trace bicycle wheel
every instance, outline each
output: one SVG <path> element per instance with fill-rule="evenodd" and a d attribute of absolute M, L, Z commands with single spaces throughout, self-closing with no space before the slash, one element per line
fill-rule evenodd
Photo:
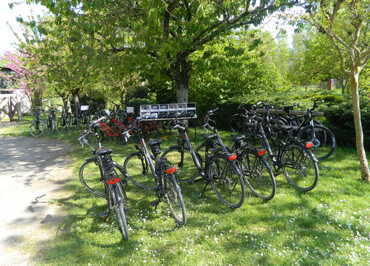
<path fill-rule="evenodd" d="M 52 121 L 51 119 L 51 132 L 53 133 L 57 133 L 58 131 L 57 122 L 54 118 Z"/>
<path fill-rule="evenodd" d="M 265 158 L 259 156 L 253 151 L 245 151 L 238 157 L 241 167 L 242 171 L 244 175 L 253 194 L 258 197 L 266 201 L 271 200 L 274 196 L 276 192 L 276 183 L 274 175 L 271 168 Z"/>
<path fill-rule="evenodd" d="M 40 120 L 37 127 L 37 123 L 35 119 L 31 124 L 29 129 L 30 131 L 30 135 L 33 136 L 40 136 L 44 131 L 46 127 L 46 125 L 44 121 Z"/>
<path fill-rule="evenodd" d="M 89 193 L 91 193 L 99 197 L 105 197 L 105 190 L 102 178 L 102 171 L 100 165 L 95 157 L 93 157 L 86 160 L 81 166 L 79 172 L 79 178 L 81 183 Z M 126 184 L 125 174 L 123 169 L 114 162 L 114 175 L 119 178 Z"/>
<path fill-rule="evenodd" d="M 189 150 L 184 150 L 178 146 L 173 146 L 168 149 L 163 153 L 162 158 L 166 158 L 170 164 L 176 166 L 177 170 L 176 175 L 180 182 L 188 182 L 194 180 L 194 178 L 200 175 L 199 171 L 194 162 L 191 154 Z M 195 153 L 201 166 L 202 164 L 200 155 L 197 153 Z"/>
<path fill-rule="evenodd" d="M 186 211 L 184 202 L 180 186 L 179 186 L 175 176 L 174 174 L 164 174 L 164 197 L 169 207 L 170 212 L 176 223 L 176 224 L 180 226 L 185 224 L 186 222 Z"/>
<path fill-rule="evenodd" d="M 128 240 L 128 228 L 126 215 L 124 207 L 124 203 L 125 199 L 123 187 L 122 187 L 121 183 L 118 183 L 112 186 L 112 200 L 114 211 L 115 209 L 116 216 L 120 230 L 122 235 L 125 240 Z"/>
<path fill-rule="evenodd" d="M 328 128 L 322 125 L 314 125 L 314 135 L 312 132 L 312 128 L 308 127 L 303 128 L 299 133 L 298 131 L 298 137 L 303 140 L 312 141 L 314 144 L 312 151 L 315 155 L 317 159 L 321 161 L 326 159 L 330 157 L 334 153 L 336 149 L 336 139 L 334 133 Z"/>
<path fill-rule="evenodd" d="M 301 192 L 306 192 L 312 190 L 317 185 L 319 174 L 318 164 L 311 151 L 306 149 L 299 145 L 291 144 L 286 149 L 283 154 L 281 159 L 283 167 L 283 171 L 286 178 L 290 185 L 291 185 Z"/>
<path fill-rule="evenodd" d="M 135 185 L 143 189 L 148 190 L 154 190 L 156 187 L 155 179 L 151 172 L 150 166 L 147 163 L 141 152 L 136 152 L 129 155 L 125 160 L 123 168 L 127 175 L 128 179 L 132 181 Z"/>
<path fill-rule="evenodd" d="M 210 159 L 207 169 L 207 174 L 210 179 L 213 191 L 215 192 L 218 199 L 227 206 L 231 208 L 238 208 L 243 204 L 245 196 L 245 183 L 243 178 L 241 174 L 237 172 L 236 168 L 234 168 L 238 166 L 232 164 L 234 163 L 227 160 L 224 156 L 216 155 Z"/>

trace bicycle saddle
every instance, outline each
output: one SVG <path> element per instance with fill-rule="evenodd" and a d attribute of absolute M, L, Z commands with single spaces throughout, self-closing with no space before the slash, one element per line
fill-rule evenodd
<path fill-rule="evenodd" d="M 152 139 L 148 141 L 148 143 L 151 147 L 152 146 L 158 145 L 162 143 L 162 140 L 160 139 Z"/>
<path fill-rule="evenodd" d="M 96 154 L 100 156 L 100 155 L 104 155 L 112 153 L 112 150 L 110 149 L 99 149 L 101 150 L 97 150 L 96 153 Z"/>

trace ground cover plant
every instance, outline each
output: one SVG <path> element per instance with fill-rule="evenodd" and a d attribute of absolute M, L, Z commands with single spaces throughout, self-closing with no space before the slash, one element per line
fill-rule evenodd
<path fill-rule="evenodd" d="M 272 201 L 265 203 L 250 196 L 243 206 L 236 210 L 230 210 L 219 203 L 210 190 L 203 199 L 199 197 L 202 187 L 197 185 L 182 185 L 183 192 L 188 213 L 188 223 L 184 227 L 176 228 L 171 217 L 155 209 L 149 203 L 156 198 L 149 193 L 140 190 L 130 183 L 128 188 L 129 204 L 128 216 L 130 241 L 123 242 L 113 218 L 104 223 L 99 217 L 99 213 L 104 210 L 105 202 L 85 192 L 78 180 L 78 168 L 84 160 L 90 156 L 88 150 L 80 148 L 77 141 L 78 130 L 47 136 L 67 141 L 75 145 L 75 149 L 70 155 L 73 160 L 73 178 L 64 187 L 71 193 L 53 203 L 61 206 L 67 214 L 54 238 L 38 245 L 30 246 L 39 265 L 71 265 L 75 264 L 94 265 L 222 265 L 255 265 L 367 265 L 370 260 L 370 213 L 369 202 L 370 188 L 368 184 L 359 180 L 359 173 L 355 151 L 350 148 L 338 148 L 334 157 L 320 164 L 320 178 L 318 186 L 311 192 L 304 194 L 297 193 L 287 183 L 283 176 L 277 176 L 278 186 L 277 194 Z M 121 163 L 126 155 L 134 151 L 133 142 L 124 146 L 115 142 L 110 142 L 104 145 L 112 148 L 115 154 L 114 159 Z M 176 132 L 166 132 L 158 136 L 163 139 L 162 150 L 174 143 Z M 0 134 L 26 135 L 27 133 L 18 127 L 11 129 L 2 127 Z M 222 132 L 222 136 L 226 139 L 229 132 Z M 189 137 L 194 140 L 193 130 Z M 198 129 L 197 134 L 200 141 Z"/>

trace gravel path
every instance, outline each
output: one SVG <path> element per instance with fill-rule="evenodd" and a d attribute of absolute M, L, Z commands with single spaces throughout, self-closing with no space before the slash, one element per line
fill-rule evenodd
<path fill-rule="evenodd" d="M 54 199 L 64 192 L 63 185 L 67 182 L 71 175 L 70 169 L 68 169 L 70 162 L 66 155 L 71 148 L 64 143 L 46 139 L 39 138 L 19 137 L 4 137 L 0 136 L 0 265 L 32 265 L 33 257 L 29 250 L 25 250 L 25 248 L 48 239 L 51 236 L 55 236 L 56 227 L 61 218 L 61 211 L 56 204 L 52 204 L 52 199 Z"/>

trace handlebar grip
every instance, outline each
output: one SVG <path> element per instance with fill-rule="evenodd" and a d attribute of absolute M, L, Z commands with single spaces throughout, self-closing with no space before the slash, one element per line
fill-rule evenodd
<path fill-rule="evenodd" d="M 179 129 L 183 131 L 187 129 L 186 128 L 178 124 L 177 124 L 172 128 L 177 129 Z"/>
<path fill-rule="evenodd" d="M 219 107 L 212 109 L 207 112 L 208 115 L 212 115 L 217 111 L 219 110 Z"/>
<path fill-rule="evenodd" d="M 91 122 L 89 127 L 91 127 L 100 122 L 108 118 L 105 116 L 102 117 L 96 120 Z"/>

